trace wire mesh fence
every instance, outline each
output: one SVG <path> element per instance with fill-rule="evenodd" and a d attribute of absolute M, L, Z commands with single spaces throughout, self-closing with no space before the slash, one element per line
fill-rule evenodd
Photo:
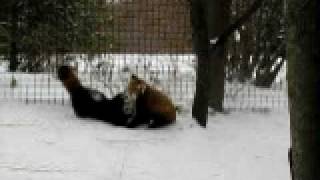
<path fill-rule="evenodd" d="M 166 65 L 162 63 L 155 67 L 140 65 L 138 59 L 136 65 L 132 59 L 129 65 L 122 64 L 118 64 L 107 69 L 87 67 L 78 67 L 78 75 L 82 83 L 86 86 L 103 92 L 107 97 L 111 97 L 122 91 L 126 88 L 127 80 L 123 70 L 127 67 L 131 67 L 131 72 L 137 74 L 151 84 L 160 89 L 173 98 L 176 104 L 187 108 L 191 107 L 195 91 L 195 86 L 196 78 L 193 66 L 186 66 L 184 63 L 185 69 L 182 65 L 174 67 L 171 63 Z M 2 73 L 0 79 L 0 99 L 3 101 L 10 101 L 14 100 L 26 103 L 38 103 L 61 104 L 69 103 L 69 95 L 57 78 L 54 72 L 48 72 L 44 73 Z M 270 88 L 258 88 L 250 83 L 243 83 L 227 81 L 225 85 L 225 95 L 224 108 L 231 110 L 243 110 L 262 111 L 270 109 L 280 109 L 287 108 L 287 101 L 286 84 L 276 83 Z M 153 55 L 135 55 L 138 57 L 151 58 L 154 62 L 158 62 L 163 55 L 156 57 Z M 194 56 L 190 55 L 183 55 L 188 61 L 191 65 L 194 60 Z M 182 58 L 179 56 L 166 55 L 171 59 Z M 126 56 L 128 59 L 129 54 L 121 55 L 120 56 Z"/>
<path fill-rule="evenodd" d="M 192 51 L 189 2 L 186 0 L 93 0 L 89 1 L 79 0 L 74 4 L 61 4 L 55 3 L 48 12 L 54 14 L 61 11 L 62 7 L 73 10 L 69 17 L 67 12 L 61 12 L 63 18 L 47 15 L 44 22 L 39 20 L 38 24 L 43 26 L 32 25 L 35 37 L 28 35 L 18 35 L 22 38 L 29 37 L 38 40 L 34 49 L 22 49 L 28 45 L 21 41 L 16 44 L 20 50 L 18 58 L 18 72 L 10 73 L 8 69 L 10 56 L 1 56 L 0 65 L 0 101 L 20 101 L 26 103 L 39 103 L 62 104 L 69 103 L 69 96 L 56 77 L 56 67 L 66 63 L 76 67 L 80 80 L 84 85 L 104 92 L 107 97 L 111 97 L 125 88 L 127 80 L 124 76 L 126 68 L 136 74 L 163 91 L 173 98 L 176 104 L 191 107 L 195 91 L 196 73 L 196 58 Z M 270 88 L 257 88 L 251 81 L 241 82 L 226 78 L 224 105 L 226 109 L 237 110 L 257 110 L 287 108 L 287 93 L 285 80 L 282 76 L 276 80 Z M 19 22 L 23 27 L 28 27 L 26 22 Z M 20 15 L 27 19 L 28 15 Z M 69 25 L 69 18 L 73 20 Z M 50 24 L 57 25 L 50 28 Z"/>

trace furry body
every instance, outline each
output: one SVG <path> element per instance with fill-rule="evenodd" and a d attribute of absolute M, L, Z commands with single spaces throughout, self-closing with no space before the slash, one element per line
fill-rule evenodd
<path fill-rule="evenodd" d="M 127 126 L 127 122 L 131 117 L 132 115 L 125 112 L 123 108 L 124 106 L 124 98 L 125 98 L 124 94 L 117 94 L 114 98 L 110 99 L 106 98 L 103 93 L 98 91 L 87 88 L 82 85 L 79 80 L 72 68 L 68 66 L 61 66 L 58 71 L 58 78 L 62 81 L 65 88 L 66 88 L 70 95 L 72 106 L 76 115 L 83 118 L 93 118 L 114 124 L 114 125 Z"/>
<path fill-rule="evenodd" d="M 152 128 L 159 127 L 170 124 L 174 123 L 176 119 L 176 109 L 171 99 L 167 95 L 146 83 L 144 80 L 140 79 L 134 75 L 130 79 L 128 86 L 128 96 L 135 97 L 136 101 L 136 116 L 134 120 L 130 125 L 133 126 L 146 123 Z"/>

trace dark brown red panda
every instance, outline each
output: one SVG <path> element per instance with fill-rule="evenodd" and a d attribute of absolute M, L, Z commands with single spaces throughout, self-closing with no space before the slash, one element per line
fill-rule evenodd
<path fill-rule="evenodd" d="M 124 94 L 117 94 L 114 98 L 110 99 L 106 98 L 104 94 L 96 90 L 91 89 L 83 86 L 77 76 L 73 68 L 69 66 L 61 66 L 58 70 L 58 77 L 62 82 L 67 91 L 69 92 L 71 101 L 75 114 L 80 117 L 84 117 L 93 118 L 104 121 L 109 122 L 116 125 L 126 126 L 128 122 L 128 119 L 132 118 L 133 115 L 127 113 L 129 112 L 124 112 L 124 101 L 125 97 Z"/>
<path fill-rule="evenodd" d="M 127 89 L 129 97 L 135 97 L 136 101 L 136 114 L 135 121 L 130 124 L 132 125 L 147 123 L 150 128 L 155 128 L 174 123 L 176 120 L 176 109 L 171 99 L 164 93 L 148 84 L 143 80 L 134 75 L 133 74 L 128 84 L 128 88 Z"/>

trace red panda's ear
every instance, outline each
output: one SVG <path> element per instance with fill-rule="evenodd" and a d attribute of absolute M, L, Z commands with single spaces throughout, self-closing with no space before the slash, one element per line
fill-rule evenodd
<path fill-rule="evenodd" d="M 137 76 L 134 74 L 132 74 L 131 77 L 132 80 L 139 80 Z"/>

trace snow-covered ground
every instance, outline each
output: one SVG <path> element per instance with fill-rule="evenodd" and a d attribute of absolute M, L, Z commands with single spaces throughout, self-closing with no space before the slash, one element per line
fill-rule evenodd
<path fill-rule="evenodd" d="M 0 180 L 137 180 L 289 180 L 289 170 L 287 160 L 287 151 L 289 144 L 289 119 L 287 109 L 287 93 L 285 88 L 264 89 L 256 88 L 249 84 L 241 84 L 234 82 L 226 82 L 225 109 L 260 109 L 262 113 L 254 113 L 250 111 L 234 112 L 227 114 L 210 115 L 208 128 L 204 129 L 199 127 L 191 117 L 190 112 L 195 86 L 194 57 L 190 55 L 141 55 L 137 54 L 125 55 L 106 55 L 94 57 L 89 63 L 89 58 L 84 55 L 73 57 L 75 65 L 79 70 L 79 77 L 84 84 L 104 92 L 109 97 L 122 90 L 126 82 L 122 79 L 123 67 L 127 66 L 131 71 L 148 80 L 156 77 L 159 81 L 156 85 L 173 98 L 175 103 L 183 106 L 184 114 L 179 114 L 177 124 L 163 129 L 155 130 L 148 130 L 144 128 L 130 129 L 115 127 L 109 124 L 89 119 L 80 119 L 75 116 L 69 102 L 67 93 L 53 73 L 8 73 L 5 68 L 0 69 Z M 0 67 L 8 67 L 3 62 Z"/>
<path fill-rule="evenodd" d="M 7 180 L 289 180 L 289 170 L 287 160 L 287 149 L 289 145 L 289 118 L 286 110 L 261 114 L 257 113 L 238 112 L 224 115 L 218 114 L 210 116 L 208 128 L 204 129 L 199 127 L 192 119 L 189 113 L 179 114 L 177 124 L 160 130 L 128 129 L 117 127 L 90 119 L 79 119 L 74 115 L 70 105 L 26 104 L 11 101 L 7 102 L 0 101 L 0 179 Z"/>

